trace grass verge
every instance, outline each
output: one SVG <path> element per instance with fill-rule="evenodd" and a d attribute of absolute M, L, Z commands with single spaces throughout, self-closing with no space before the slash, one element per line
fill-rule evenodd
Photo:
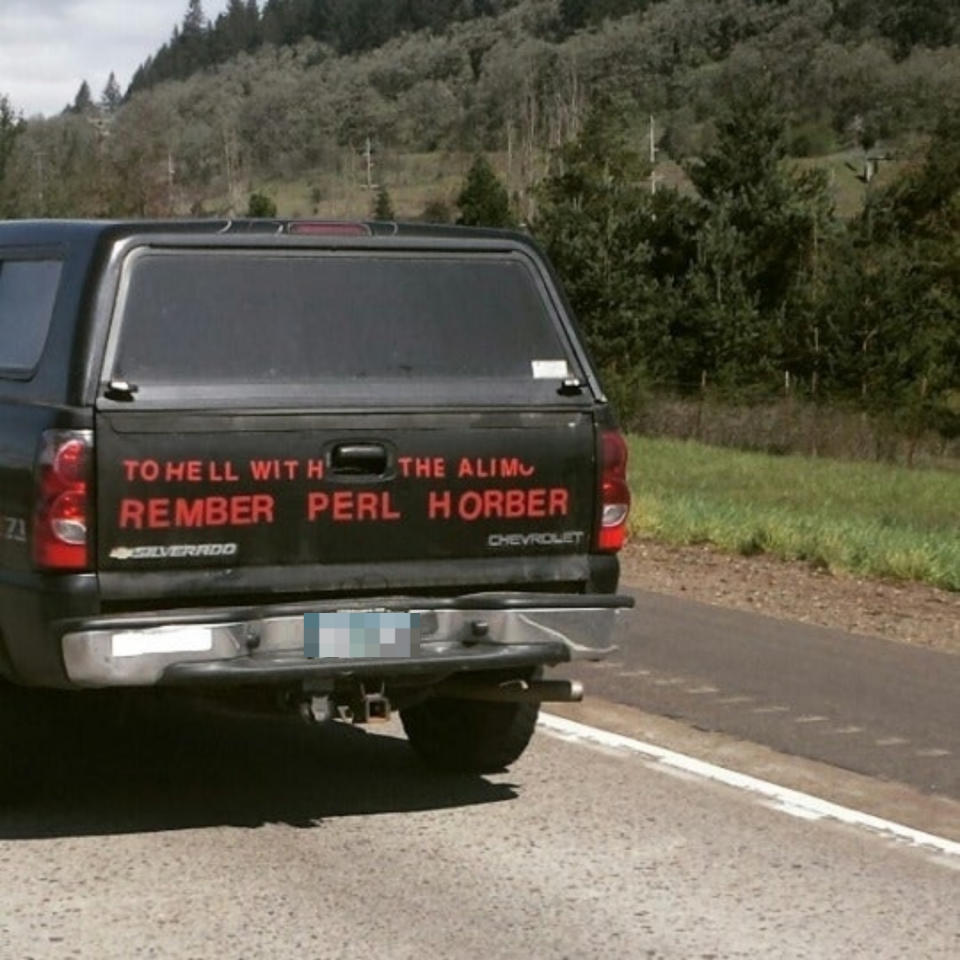
<path fill-rule="evenodd" d="M 794 456 L 779 457 L 714 448 L 688 441 L 630 437 L 630 482 L 634 497 L 631 525 L 632 533 L 682 544 L 707 542 L 744 555 L 766 552 L 786 559 L 804 560 L 831 570 L 869 576 L 921 581 L 960 592 L 960 480 L 953 471 L 915 470 L 870 463 L 852 463 Z"/>

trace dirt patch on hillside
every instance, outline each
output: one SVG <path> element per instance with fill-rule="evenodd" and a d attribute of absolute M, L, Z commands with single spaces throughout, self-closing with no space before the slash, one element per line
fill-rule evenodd
<path fill-rule="evenodd" d="M 763 614 L 921 645 L 960 654 L 960 595 L 920 584 L 871 580 L 824 572 L 803 563 L 781 561 L 767 556 L 745 557 L 723 553 L 708 546 L 675 547 L 648 540 L 638 540 L 629 545 L 622 555 L 623 582 L 632 586 L 726 607 L 757 611 Z"/>

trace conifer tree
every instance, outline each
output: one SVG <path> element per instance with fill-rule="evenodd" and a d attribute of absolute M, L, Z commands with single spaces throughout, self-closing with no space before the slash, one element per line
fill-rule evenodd
<path fill-rule="evenodd" d="M 458 223 L 470 226 L 509 227 L 515 226 L 515 221 L 510 208 L 509 198 L 506 189 L 485 157 L 480 153 L 475 159 L 468 173 L 463 187 L 456 201 L 461 213 Z"/>
<path fill-rule="evenodd" d="M 188 0 L 188 5 L 183 20 L 181 33 L 183 37 L 198 37 L 202 35 L 207 25 L 207 19 L 204 13 L 202 5 L 202 0 Z"/>
<path fill-rule="evenodd" d="M 15 110 L 8 97 L 0 93 L 0 217 L 4 216 L 7 203 L 7 191 L 5 182 L 8 163 L 13 152 L 16 141 L 25 129 L 25 121 Z"/>
<path fill-rule="evenodd" d="M 83 80 L 75 96 L 72 106 L 69 108 L 71 112 L 79 114 L 89 113 L 93 108 L 93 102 L 90 87 L 87 81 Z"/>
<path fill-rule="evenodd" d="M 114 72 L 112 70 L 102 93 L 100 103 L 104 110 L 111 112 L 117 109 L 120 105 L 122 101 L 122 94 Z"/>
<path fill-rule="evenodd" d="M 373 209 L 373 213 L 374 219 L 381 221 L 394 221 L 395 215 L 391 198 L 386 186 L 381 185 L 377 193 Z"/>
<path fill-rule="evenodd" d="M 248 202 L 247 216 L 253 218 L 273 218 L 277 216 L 277 206 L 275 201 L 271 197 L 264 193 L 258 191 L 250 194 Z"/>

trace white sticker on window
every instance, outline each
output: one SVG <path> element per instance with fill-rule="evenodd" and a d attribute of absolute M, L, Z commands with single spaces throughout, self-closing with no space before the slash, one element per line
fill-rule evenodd
<path fill-rule="evenodd" d="M 569 377 L 569 369 L 566 360 L 531 360 L 533 379 L 565 379 Z"/>

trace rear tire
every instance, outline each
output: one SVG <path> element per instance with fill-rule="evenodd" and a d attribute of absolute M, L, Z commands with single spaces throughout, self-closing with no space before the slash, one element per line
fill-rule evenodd
<path fill-rule="evenodd" d="M 489 773 L 502 770 L 519 758 L 526 748 L 534 732 L 540 707 L 539 703 L 509 703 L 439 698 L 430 698 L 414 706 L 400 711 L 403 726 L 412 747 L 426 764 L 440 770 L 477 773 Z"/>

